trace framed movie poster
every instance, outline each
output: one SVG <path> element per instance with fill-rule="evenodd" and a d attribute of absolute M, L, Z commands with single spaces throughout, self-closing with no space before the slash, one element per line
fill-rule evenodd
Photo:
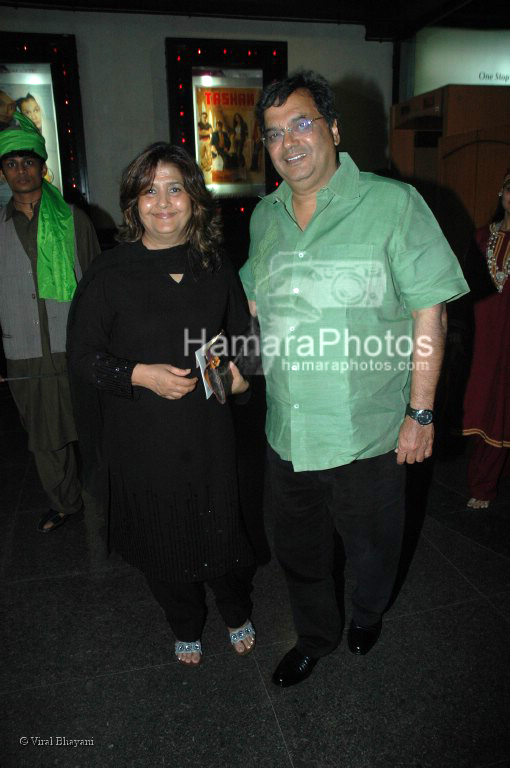
<path fill-rule="evenodd" d="M 9 125 L 13 112 L 19 111 L 32 120 L 45 139 L 48 156 L 46 179 L 55 185 L 63 193 L 54 97 L 50 63 L 7 63 L 1 64 L 0 73 L 0 130 Z M 7 203 L 12 193 L 4 182 L 0 187 L 0 204 Z"/>
<path fill-rule="evenodd" d="M 205 38 L 167 38 L 165 42 L 170 135 L 170 142 L 183 146 L 195 158 L 202 169 L 206 183 L 218 202 L 223 222 L 224 247 L 237 268 L 247 257 L 249 242 L 249 218 L 261 196 L 274 190 L 281 181 L 262 146 L 255 118 L 255 106 L 262 88 L 270 83 L 287 75 L 287 42 L 259 40 L 255 41 Z"/>
<path fill-rule="evenodd" d="M 265 154 L 255 116 L 255 106 L 264 86 L 287 75 L 287 46 L 286 42 L 177 38 L 166 38 L 167 77 L 171 142 L 183 144 L 196 159 L 203 171 L 207 185 L 221 201 L 225 210 L 229 199 L 256 201 L 257 197 L 272 190 L 279 180 Z"/>
<path fill-rule="evenodd" d="M 217 197 L 230 196 L 257 196 L 265 193 L 265 170 L 262 144 L 255 116 L 255 105 L 262 91 L 263 75 L 261 70 L 241 69 L 216 71 L 212 76 L 208 71 L 194 68 L 192 79 L 195 134 L 195 157 L 204 174 L 206 184 Z"/>
<path fill-rule="evenodd" d="M 2 33 L 2 42 L 0 64 L 0 130 L 11 124 L 13 113 L 19 110 L 32 120 L 45 138 L 48 155 L 47 165 L 48 171 L 46 178 L 60 190 L 68 202 L 81 204 L 88 202 L 88 190 L 78 69 L 74 35 L 19 33 Z M 10 191 L 6 183 L 0 183 L 0 205 L 10 199 Z"/>

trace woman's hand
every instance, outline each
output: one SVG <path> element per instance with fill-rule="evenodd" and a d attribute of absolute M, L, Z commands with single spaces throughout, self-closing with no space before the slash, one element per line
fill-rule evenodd
<path fill-rule="evenodd" d="M 196 387 L 197 381 L 197 377 L 187 378 L 192 369 L 181 369 L 168 364 L 152 364 L 148 365 L 139 363 L 134 368 L 132 373 L 131 382 L 133 386 L 141 386 L 150 389 L 156 394 L 167 399 L 179 399 L 190 393 Z"/>
<path fill-rule="evenodd" d="M 231 391 L 233 395 L 237 395 L 242 394 L 247 390 L 249 386 L 249 382 L 243 377 L 239 371 L 236 365 L 231 361 L 229 364 L 232 374 L 233 374 L 232 387 Z"/>

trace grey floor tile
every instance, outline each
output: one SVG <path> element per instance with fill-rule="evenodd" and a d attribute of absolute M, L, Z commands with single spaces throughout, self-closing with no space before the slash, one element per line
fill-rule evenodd
<path fill-rule="evenodd" d="M 489 600 L 492 605 L 504 616 L 510 621 L 510 591 L 506 591 L 502 592 L 498 592 L 489 596 Z"/>
<path fill-rule="evenodd" d="M 16 525 L 16 519 L 23 480 L 26 474 L 26 466 L 22 465 L 16 465 L 9 467 L 0 464 L 0 577 L 3 581 L 6 575 L 7 566 L 12 550 Z"/>
<path fill-rule="evenodd" d="M 385 623 L 380 641 L 367 657 L 351 656 L 343 643 L 336 653 L 320 661 L 310 678 L 295 688 L 271 690 L 279 723 L 296 768 L 473 768 L 510 757 L 510 733 L 508 726 L 510 715 L 510 660 L 508 656 L 507 624 L 484 600 Z M 279 656 L 278 649 L 258 649 L 257 659 L 267 680 Z M 486 632 L 486 625 L 492 626 L 490 636 Z"/>
<path fill-rule="evenodd" d="M 35 689 L 2 697 L 0 705 L 3 710 L 2 719 L 8 726 L 3 753 L 2 768 L 18 768 L 59 765 L 68 768 L 157 768 L 162 765 L 171 768 L 239 768 L 292 768 L 269 700 L 255 664 L 251 663 L 240 668 L 236 659 L 229 657 L 208 659 L 198 670 L 185 670 L 174 664 L 60 686 Z M 93 739 L 93 745 L 73 747 L 55 746 L 56 735 L 79 739 Z M 36 746 L 31 741 L 25 746 L 19 745 L 20 738 L 34 736 L 53 737 L 54 745 Z"/>
<path fill-rule="evenodd" d="M 484 544 L 478 544 L 465 535 L 457 532 L 448 527 L 444 522 L 440 522 L 433 518 L 427 517 L 423 530 L 423 536 L 475 587 L 483 593 L 487 594 L 510 587 L 510 558 L 493 551 Z"/>
<path fill-rule="evenodd" d="M 62 682 L 71 679 L 99 675 L 174 661 L 173 638 L 159 606 L 154 601 L 141 574 L 133 568 L 92 577 L 74 576 L 10 583 L 3 601 L 8 614 L 3 627 L 1 644 L 3 656 L 8 662 L 0 667 L 1 691 Z"/>
<path fill-rule="evenodd" d="M 448 562 L 436 548 L 422 535 L 419 541 L 404 582 L 396 598 L 387 615 L 393 619 L 399 616 L 478 598 L 480 594 L 463 577 L 452 564 Z"/>
<path fill-rule="evenodd" d="M 15 580 L 54 576 L 73 573 L 86 573 L 123 567 L 123 561 L 117 556 L 108 556 L 106 544 L 104 519 L 102 514 L 94 505 L 86 506 L 85 512 L 72 517 L 59 529 L 49 534 L 41 534 L 37 529 L 37 524 L 41 515 L 47 510 L 47 506 L 42 506 L 37 509 L 19 510 L 16 516 L 10 549 L 6 554 L 3 576 L 9 580 Z"/>

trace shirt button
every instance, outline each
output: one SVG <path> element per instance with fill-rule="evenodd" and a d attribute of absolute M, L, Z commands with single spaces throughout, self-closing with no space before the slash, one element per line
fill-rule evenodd
<path fill-rule="evenodd" d="M 294 288 L 293 291 L 294 294 L 298 294 L 299 292 L 299 288 Z"/>
<path fill-rule="evenodd" d="M 303 252 L 299 252 L 298 255 L 299 258 L 303 258 L 304 257 L 304 253 Z"/>
<path fill-rule="evenodd" d="M 295 327 L 293 326 L 292 325 L 289 329 L 291 332 L 295 330 Z"/>
<path fill-rule="evenodd" d="M 297 403 L 293 405 L 294 409 L 299 409 L 300 405 L 299 407 L 299 403 L 298 405 Z"/>

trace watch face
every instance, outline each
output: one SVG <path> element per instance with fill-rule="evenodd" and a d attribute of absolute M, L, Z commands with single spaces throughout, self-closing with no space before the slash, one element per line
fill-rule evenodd
<path fill-rule="evenodd" d="M 420 425 L 427 425 L 431 423 L 433 419 L 433 413 L 431 410 L 427 410 L 423 409 L 417 413 L 416 419 Z"/>

